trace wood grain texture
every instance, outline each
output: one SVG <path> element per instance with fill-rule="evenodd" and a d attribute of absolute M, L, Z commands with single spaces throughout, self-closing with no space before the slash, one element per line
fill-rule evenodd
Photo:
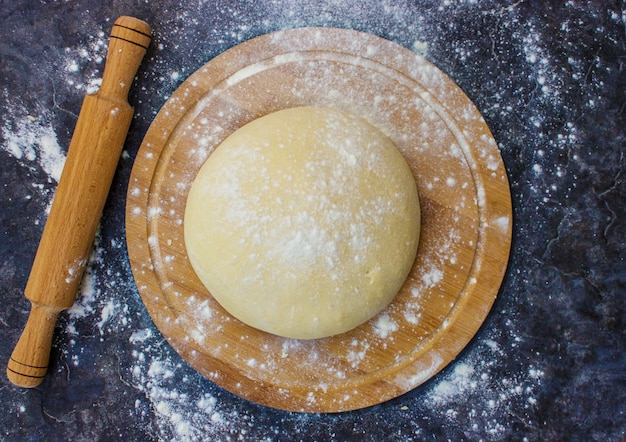
<path fill-rule="evenodd" d="M 10 381 L 19 386 L 32 387 L 39 385 L 46 374 L 54 325 L 59 312 L 72 306 L 94 241 L 95 234 L 134 111 L 127 101 L 128 91 L 150 41 L 150 27 L 143 21 L 130 17 L 120 17 L 113 26 L 101 88 L 96 94 L 85 96 L 72 138 L 62 173 L 24 293 L 33 307 L 23 335 L 18 342 L 7 366 L 7 375 Z"/>
<path fill-rule="evenodd" d="M 126 216 L 128 251 L 139 292 L 155 323 L 177 352 L 200 373 L 235 394 L 271 407 L 302 412 L 336 412 L 367 407 L 404 394 L 434 376 L 466 346 L 481 325 L 495 300 L 507 263 L 511 241 L 512 217 L 510 194 L 506 173 L 496 144 L 486 124 L 470 100 L 445 74 L 416 54 L 390 41 L 354 31 L 328 28 L 302 28 L 264 35 L 228 50 L 197 71 L 173 94 L 152 124 L 139 151 L 130 180 Z M 183 235 L 183 215 L 188 191 L 201 165 L 222 140 L 244 124 L 276 110 L 305 105 L 329 106 L 362 116 L 386 133 L 404 155 L 416 179 L 422 211 L 422 230 L 416 262 L 404 286 L 386 310 L 368 322 L 347 333 L 319 340 L 299 341 L 277 337 L 246 326 L 226 313 L 201 284 L 187 259 Z"/>

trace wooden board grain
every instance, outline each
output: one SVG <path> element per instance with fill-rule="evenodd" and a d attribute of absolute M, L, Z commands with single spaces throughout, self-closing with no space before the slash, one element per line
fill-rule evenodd
<path fill-rule="evenodd" d="M 511 201 L 507 175 L 496 143 L 481 116 L 468 97 L 440 70 L 409 50 L 381 38 L 351 30 L 327 28 L 302 28 L 267 34 L 231 48 L 198 70 L 173 94 L 153 122 L 138 153 L 129 184 L 126 215 L 128 251 L 139 292 L 156 325 L 176 351 L 200 373 L 231 392 L 269 407 L 306 412 L 337 412 L 370 406 L 404 394 L 434 376 L 467 345 L 486 317 L 498 293 L 508 259 L 512 227 Z M 192 181 L 208 155 L 232 132 L 256 118 L 281 109 L 306 105 L 334 107 L 366 118 L 393 139 L 410 166 L 417 182 L 422 212 L 422 230 L 417 258 L 407 282 L 387 309 L 368 322 L 347 333 L 319 340 L 301 341 L 271 335 L 242 324 L 224 311 L 198 280 L 187 258 L 183 235 L 185 203 Z"/>

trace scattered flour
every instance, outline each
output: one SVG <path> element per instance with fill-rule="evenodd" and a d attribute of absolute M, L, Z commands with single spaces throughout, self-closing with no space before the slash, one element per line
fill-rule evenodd
<path fill-rule="evenodd" d="M 399 329 L 398 324 L 386 313 L 382 313 L 378 318 L 374 324 L 374 333 L 383 339 L 388 338 L 391 334 Z"/>
<path fill-rule="evenodd" d="M 169 440 L 202 441 L 219 435 L 228 433 L 230 425 L 240 419 L 236 410 L 223 410 L 215 396 L 207 392 L 203 392 L 201 388 L 193 388 L 187 379 L 181 380 L 177 373 L 181 368 L 182 363 L 172 358 L 157 358 L 153 356 L 147 357 L 143 351 L 138 350 L 133 352 L 136 363 L 132 368 L 132 383 L 145 394 L 146 400 L 135 400 L 135 412 L 140 415 L 144 415 L 155 412 L 159 426 L 160 438 Z M 141 346 L 142 350 L 155 343 L 145 339 Z"/>
<path fill-rule="evenodd" d="M 533 425 L 530 412 L 538 402 L 537 395 L 545 378 L 545 371 L 531 365 L 502 377 L 501 361 L 505 359 L 510 350 L 502 348 L 492 339 L 487 337 L 469 356 L 449 368 L 448 372 L 439 378 L 422 398 L 425 406 L 448 421 L 452 425 L 462 420 L 472 422 L 471 427 L 465 430 L 475 435 L 484 434 L 497 439 L 505 437 L 509 428 L 499 422 L 502 416 L 512 416 L 528 425 Z M 521 340 L 512 330 L 502 331 L 491 331 L 492 337 L 497 335 L 500 339 L 509 332 L 508 338 L 517 343 Z"/>
<path fill-rule="evenodd" d="M 63 68 L 65 75 L 63 79 L 67 85 L 82 93 L 92 94 L 96 92 L 100 86 L 102 81 L 101 76 L 109 40 L 108 34 L 103 31 L 99 31 L 94 34 L 88 34 L 84 37 L 88 40 L 84 44 L 78 47 L 68 47 L 64 48 Z"/>
<path fill-rule="evenodd" d="M 506 217 L 500 217 L 494 220 L 493 219 L 493 224 L 499 229 L 504 232 L 508 230 L 508 225 L 509 227 L 510 220 L 508 216 L 504 216 Z"/>
<path fill-rule="evenodd" d="M 17 121 L 11 126 L 2 127 L 2 150 L 10 154 L 24 166 L 30 169 L 42 169 L 55 183 L 59 181 L 65 160 L 64 150 L 60 146 L 55 132 L 50 124 L 28 114 L 26 110 L 17 106 L 12 111 L 17 115 Z"/>
<path fill-rule="evenodd" d="M 112 316 L 116 311 L 118 307 L 115 300 L 111 299 L 106 302 L 102 308 L 101 313 L 101 320 L 95 325 L 99 328 L 101 336 L 103 333 L 103 326 L 110 320 Z"/>

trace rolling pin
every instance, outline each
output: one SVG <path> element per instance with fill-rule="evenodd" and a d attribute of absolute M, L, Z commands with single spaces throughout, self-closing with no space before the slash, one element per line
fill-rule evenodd
<path fill-rule="evenodd" d="M 25 296 L 31 303 L 31 310 L 23 332 L 8 362 L 7 375 L 11 382 L 22 387 L 33 388 L 41 383 L 47 371 L 54 328 L 58 314 L 73 305 L 94 240 L 96 231 L 133 115 L 133 110 L 127 102 L 129 89 L 151 40 L 151 30 L 148 24 L 136 18 L 123 16 L 116 20 L 113 26 L 101 86 L 97 93 L 85 96 L 68 150 L 67 157 L 25 290 Z"/>

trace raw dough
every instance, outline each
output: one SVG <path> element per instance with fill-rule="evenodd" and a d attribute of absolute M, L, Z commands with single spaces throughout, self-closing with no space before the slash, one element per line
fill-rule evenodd
<path fill-rule="evenodd" d="M 419 239 L 420 211 L 415 180 L 406 162 L 391 140 L 364 119 L 331 108 L 299 107 L 276 112 L 253 121 L 229 136 L 213 153 L 199 171 L 188 196 L 184 225 L 185 240 L 189 259 L 199 278 L 219 303 L 234 316 L 248 325 L 284 337 L 302 339 L 320 338 L 345 332 L 365 322 L 383 309 L 401 288 L 414 262 Z"/>

